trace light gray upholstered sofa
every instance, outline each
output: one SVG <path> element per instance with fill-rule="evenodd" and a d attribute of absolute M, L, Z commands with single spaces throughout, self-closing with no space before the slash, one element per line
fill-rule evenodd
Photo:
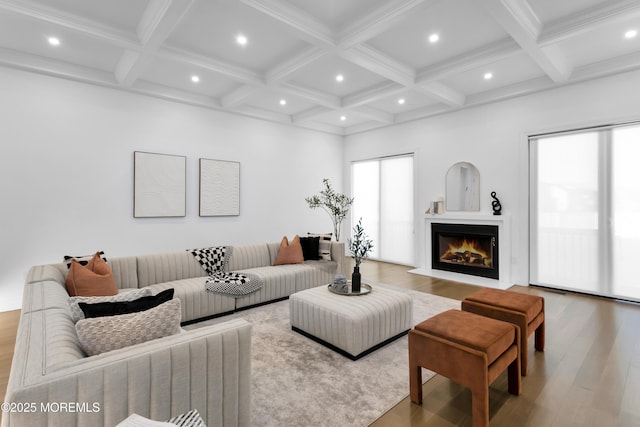
<path fill-rule="evenodd" d="M 251 325 L 242 319 L 233 320 L 90 357 L 84 354 L 76 333 L 65 286 L 66 266 L 60 263 L 32 267 L 27 275 L 20 322 L 5 400 L 16 410 L 2 413 L 2 427 L 31 426 L 113 426 L 133 412 L 157 420 L 163 420 L 196 408 L 210 426 L 246 426 L 250 424 Z M 255 293 L 238 298 L 207 292 L 204 288 L 206 274 L 189 251 L 108 259 L 118 289 L 149 287 L 154 294 L 168 288 L 175 288 L 174 297 L 181 300 L 182 322 L 190 322 L 285 298 L 297 291 L 330 282 L 336 273 L 343 271 L 344 244 L 331 242 L 331 261 L 307 261 L 303 264 L 273 266 L 280 243 L 255 244 L 234 246 L 228 271 L 246 271 L 259 276 L 263 282 L 263 288 Z"/>

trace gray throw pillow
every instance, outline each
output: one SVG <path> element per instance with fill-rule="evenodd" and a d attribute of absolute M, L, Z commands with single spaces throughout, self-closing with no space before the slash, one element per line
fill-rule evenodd
<path fill-rule="evenodd" d="M 180 333 L 181 308 L 179 299 L 173 299 L 154 308 L 141 312 L 112 316 L 83 319 L 76 323 L 76 331 L 80 342 L 86 354 L 91 356 L 175 334 Z"/>

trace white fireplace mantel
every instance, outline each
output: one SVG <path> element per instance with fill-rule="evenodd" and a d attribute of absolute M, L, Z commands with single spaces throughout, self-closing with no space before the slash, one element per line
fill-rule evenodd
<path fill-rule="evenodd" d="M 460 212 L 450 212 L 443 214 L 425 214 L 425 255 L 421 268 L 409 271 L 412 273 L 494 288 L 505 289 L 512 286 L 510 269 L 511 263 L 511 222 L 509 214 L 497 215 L 491 215 L 482 213 Z M 463 224 L 474 225 L 493 225 L 498 227 L 499 273 L 499 280 L 459 273 L 445 271 L 431 268 L 431 255 L 432 250 L 431 237 L 431 223 Z"/>

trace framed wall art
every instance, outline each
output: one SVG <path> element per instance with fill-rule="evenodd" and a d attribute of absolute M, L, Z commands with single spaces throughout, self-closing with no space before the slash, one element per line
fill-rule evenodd
<path fill-rule="evenodd" d="M 135 151 L 134 156 L 134 218 L 155 217 L 186 217 L 186 157 L 182 156 Z"/>
<path fill-rule="evenodd" d="M 236 216 L 240 215 L 240 162 L 206 159 L 200 158 L 200 179 L 199 216 Z"/>

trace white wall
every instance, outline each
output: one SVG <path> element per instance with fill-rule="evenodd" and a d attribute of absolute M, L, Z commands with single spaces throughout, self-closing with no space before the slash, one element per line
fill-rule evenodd
<path fill-rule="evenodd" d="M 460 161 L 467 161 L 476 165 L 480 173 L 481 212 L 492 213 L 490 191 L 496 191 L 504 212 L 512 217 L 512 237 L 511 282 L 521 284 L 528 284 L 528 134 L 610 123 L 623 120 L 640 120 L 640 101 L 637 93 L 640 86 L 640 70 L 606 78 L 563 87 L 531 95 L 447 114 L 347 137 L 345 143 L 345 188 L 350 188 L 349 165 L 351 161 L 411 151 L 416 151 L 417 182 L 416 189 L 416 266 L 426 268 L 424 212 L 429 201 L 445 195 L 445 175 L 451 165 Z"/>
<path fill-rule="evenodd" d="M 342 188 L 342 137 L 320 133 L 90 85 L 0 67 L 0 246 L 0 312 L 20 307 L 25 273 L 31 265 L 59 262 L 65 254 L 78 255 L 104 250 L 107 256 L 121 256 L 187 249 L 191 247 L 273 241 L 309 231 L 331 232 L 333 224 L 326 213 L 308 208 L 303 198 L 321 191 L 323 178 L 330 178 L 338 190 Z M 145 151 L 187 156 L 187 215 L 183 218 L 133 218 L 133 151 Z M 241 162 L 241 215 L 236 217 L 198 217 L 198 161 L 200 157 Z"/>

